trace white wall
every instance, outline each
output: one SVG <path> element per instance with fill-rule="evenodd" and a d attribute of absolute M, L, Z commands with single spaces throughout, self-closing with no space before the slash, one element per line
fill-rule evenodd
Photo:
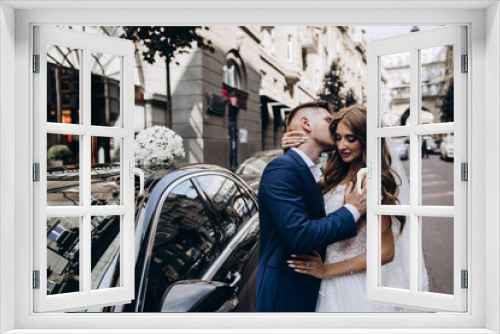
<path fill-rule="evenodd" d="M 15 279 L 14 275 L 3 273 L 14 273 L 14 256 L 4 256 L 4 254 L 13 254 L 14 247 L 15 215 L 14 195 L 15 185 L 14 171 L 15 151 L 7 148 L 13 145 L 15 123 L 14 114 L 15 106 L 14 102 L 15 60 L 15 12 L 10 6 L 0 2 L 0 119 L 0 238 L 0 270 L 1 274 L 0 279 L 0 333 L 14 328 L 14 295 Z"/>
<path fill-rule="evenodd" d="M 489 179 L 486 185 L 486 207 L 488 211 L 486 219 L 491 222 L 495 222 L 486 225 L 486 249 L 494 254 L 500 254 L 500 249 L 498 241 L 498 237 L 500 233 L 499 225 L 500 217 L 500 206 L 498 205 L 500 201 L 500 177 L 499 173 L 500 159 L 500 154 L 499 150 L 500 144 L 500 97 L 498 93 L 500 78 L 500 26 L 499 22 L 500 10 L 499 4 L 497 3 L 487 8 L 486 23 L 486 67 L 489 75 L 486 76 L 486 85 L 489 89 L 486 93 L 486 132 L 487 144 L 485 152 L 486 154 L 486 173 Z M 500 267 L 499 265 L 500 257 L 496 256 L 496 263 L 486 263 L 486 303 L 494 306 L 486 309 L 486 327 L 496 332 L 500 332 L 500 310 L 498 301 L 500 300 Z M 490 87 L 496 87 L 496 89 Z"/>
<path fill-rule="evenodd" d="M 213 24 L 226 21 L 231 17 L 232 22 L 248 23 L 251 17 L 256 22 L 273 22 L 277 24 L 288 24 L 295 22 L 306 24 L 313 20 L 319 25 L 338 24 L 353 22 L 405 22 L 409 17 L 412 22 L 473 22 L 474 49 L 471 73 L 474 93 L 472 125 L 468 128 L 472 131 L 473 156 L 469 159 L 475 169 L 471 169 L 472 189 L 471 198 L 474 248 L 471 255 L 476 259 L 484 257 L 484 241 L 487 234 L 489 244 L 496 253 L 490 256 L 487 283 L 487 301 L 490 309 L 485 310 L 484 284 L 477 288 L 472 296 L 472 309 L 479 318 L 474 318 L 474 327 L 484 327 L 481 316 L 487 311 L 489 328 L 498 331 L 499 297 L 498 290 L 499 274 L 498 244 L 491 244 L 499 240 L 498 223 L 500 219 L 499 200 L 500 196 L 498 171 L 499 167 L 499 99 L 498 94 L 499 82 L 499 20 L 498 7 L 492 7 L 488 12 L 488 21 L 484 20 L 484 11 L 424 10 L 371 10 L 367 11 L 327 10 L 318 11 L 310 10 L 210 10 L 196 11 L 188 10 L 148 11 L 142 10 L 126 11 L 104 10 L 33 10 L 16 13 L 16 88 L 15 122 L 5 119 L 6 112 L 10 117 L 14 112 L 12 98 L 14 94 L 11 71 L 13 62 L 3 58 L 4 53 L 13 57 L 13 41 L 4 42 L 4 16 L 12 17 L 12 11 L 3 8 L 0 17 L 0 38 L 2 49 L 0 56 L 2 75 L 0 81 L 0 136 L 0 187 L 1 247 L 12 245 L 12 228 L 15 221 L 17 246 L 16 253 L 16 325 L 66 329 L 65 324 L 53 320 L 55 316 L 34 317 L 28 320 L 27 309 L 31 309 L 30 292 L 26 287 L 30 280 L 30 264 L 27 260 L 29 252 L 31 217 L 28 207 L 32 204 L 28 196 L 31 188 L 30 173 L 31 152 L 29 146 L 32 129 L 28 122 L 32 115 L 26 94 L 29 90 L 29 57 L 29 22 L 90 22 L 122 25 L 143 20 L 151 24 L 167 21 L 171 24 L 191 22 L 199 24 Z M 357 315 L 337 317 L 273 315 L 272 321 L 256 321 L 256 317 L 237 315 L 227 317 L 212 315 L 203 319 L 173 315 L 168 318 L 168 325 L 173 328 L 188 324 L 194 328 L 229 326 L 238 327 L 282 328 L 286 325 L 295 326 L 296 330 L 313 326 L 345 328 L 351 326 L 366 328 L 372 326 L 380 328 L 400 327 L 401 323 L 388 321 L 388 316 L 378 315 L 374 317 Z M 2 326 L 12 325 L 12 305 L 5 304 L 14 302 L 11 275 L 4 275 L 4 265 L 10 270 L 14 264 L 4 259 L 6 248 L 0 248 L 2 258 L 1 301 Z M 4 211 L 12 208 L 12 193 L 6 189 L 14 189 L 14 183 L 8 172 L 12 172 L 12 167 L 5 164 L 5 154 L 11 162 L 14 151 L 3 149 L 12 145 L 14 124 L 16 152 L 16 215 Z M 457 328 L 471 325 L 468 316 L 460 317 L 450 316 L 432 317 L 425 326 L 448 326 Z M 72 317 L 75 326 L 101 328 L 108 326 L 102 317 L 89 315 L 88 317 Z M 114 324 L 129 328 L 135 328 L 137 319 L 130 315 L 116 315 Z M 485 261 L 473 261 L 470 279 L 482 279 L 474 277 L 474 272 L 484 272 Z M 487 66 L 485 68 L 484 40 L 485 21 L 488 25 Z M 152 316 L 150 323 L 159 328 L 165 328 L 165 320 Z M 485 183 L 485 171 L 494 172 L 492 182 Z M 489 92 L 485 88 L 485 76 L 488 84 Z M 400 320 L 408 320 L 409 316 L 404 315 Z M 485 193 L 490 195 L 485 204 Z M 11 131 L 7 137 L 5 131 Z"/>

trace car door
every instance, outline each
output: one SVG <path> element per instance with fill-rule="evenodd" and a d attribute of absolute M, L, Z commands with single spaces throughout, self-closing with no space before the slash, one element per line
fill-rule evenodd
<path fill-rule="evenodd" d="M 144 293 L 144 303 L 139 297 L 140 303 L 136 310 L 147 312 L 156 312 L 161 310 L 163 298 L 169 286 L 176 282 L 187 280 L 199 280 L 217 259 L 221 251 L 220 242 L 214 227 L 200 195 L 189 178 L 172 185 L 172 190 L 167 190 L 162 199 L 158 203 L 156 219 L 151 230 L 149 245 L 150 258 L 148 260 L 149 264 L 146 268 L 141 289 Z"/>
<path fill-rule="evenodd" d="M 208 174 L 196 177 L 196 181 L 203 190 L 214 209 L 219 220 L 219 223 L 226 235 L 225 247 L 219 259 L 210 270 L 205 273 L 203 279 L 224 282 L 232 286 L 239 299 L 238 308 L 253 310 L 254 301 L 255 278 L 257 267 L 257 255 L 259 227 L 257 205 L 249 191 L 236 180 L 227 175 Z"/>

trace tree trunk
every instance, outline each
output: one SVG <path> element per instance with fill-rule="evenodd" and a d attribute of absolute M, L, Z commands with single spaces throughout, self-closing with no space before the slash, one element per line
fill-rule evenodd
<path fill-rule="evenodd" d="M 171 129 L 172 129 L 173 124 L 172 115 L 172 110 L 171 93 L 170 72 L 170 58 L 167 58 L 166 63 L 166 73 L 167 101 L 167 127 Z"/>

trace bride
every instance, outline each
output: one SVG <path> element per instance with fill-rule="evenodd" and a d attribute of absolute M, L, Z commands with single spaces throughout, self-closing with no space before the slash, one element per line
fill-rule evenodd
<path fill-rule="evenodd" d="M 328 246 L 324 263 L 318 252 L 311 256 L 295 256 L 287 263 L 299 273 L 313 276 L 322 280 L 315 312 L 397 312 L 412 311 L 404 308 L 371 303 L 367 298 L 366 270 L 367 266 L 366 245 L 366 214 L 358 221 L 357 236 Z M 366 108 L 361 106 L 352 106 L 342 110 L 335 114 L 330 128 L 336 147 L 326 167 L 325 174 L 318 183 L 324 195 L 326 214 L 332 212 L 344 205 L 344 191 L 350 182 L 356 183 L 357 172 L 366 165 Z M 409 289 L 409 229 L 405 228 L 406 216 L 381 216 L 381 245 L 382 285 L 396 288 Z M 382 138 L 382 205 L 409 204 L 408 183 L 399 156 L 391 156 L 386 140 Z M 306 139 L 300 136 L 301 132 L 288 132 L 282 140 L 282 145 L 284 149 L 300 145 Z M 423 286 L 425 292 L 428 288 L 427 276 L 424 265 Z"/>

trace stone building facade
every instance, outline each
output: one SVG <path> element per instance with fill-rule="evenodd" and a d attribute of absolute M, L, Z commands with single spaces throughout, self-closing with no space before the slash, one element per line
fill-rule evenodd
<path fill-rule="evenodd" d="M 365 43 L 362 30 L 358 27 L 265 26 L 214 26 L 200 32 L 216 48 L 214 53 L 195 49 L 188 54 L 181 54 L 176 57 L 178 64 L 171 67 L 173 115 L 173 130 L 183 137 L 186 150 L 185 162 L 200 162 L 217 164 L 233 169 L 246 158 L 256 151 L 280 148 L 286 115 L 297 104 L 317 99 L 318 90 L 323 86 L 323 77 L 334 59 L 339 59 L 344 70 L 343 75 L 346 89 L 353 88 L 359 104 L 366 101 L 365 81 L 366 73 Z M 165 76 L 163 63 L 159 61 L 154 65 L 142 64 L 144 76 L 145 126 L 165 125 L 164 106 Z"/>
<path fill-rule="evenodd" d="M 365 43 L 362 30 L 358 27 L 333 26 L 329 27 L 299 26 L 213 26 L 199 31 L 204 38 L 211 41 L 214 52 L 200 50 L 194 44 L 189 53 L 176 54 L 175 63 L 170 64 L 173 130 L 183 138 L 187 157 L 182 162 L 199 162 L 216 164 L 232 169 L 256 151 L 280 148 L 280 140 L 284 133 L 285 116 L 297 104 L 317 99 L 319 90 L 323 85 L 323 76 L 337 58 L 343 68 L 342 74 L 346 90 L 352 88 L 359 104 L 366 102 L 365 84 L 366 80 L 366 68 Z M 166 109 L 166 68 L 164 60 L 158 57 L 153 65 L 142 60 L 142 45 L 137 42 L 135 84 L 135 120 L 136 132 L 148 127 L 167 124 Z M 124 37 L 123 27 L 71 27 L 96 33 L 117 37 Z"/>
<path fill-rule="evenodd" d="M 421 103 L 422 110 L 420 112 L 421 122 L 427 124 L 440 122 L 443 115 L 442 106 L 444 98 L 453 82 L 453 50 L 451 46 L 438 46 L 432 48 L 421 50 L 421 68 L 420 70 L 422 90 Z M 387 80 L 387 89 L 382 92 L 384 98 L 383 105 L 383 118 L 390 126 L 396 126 L 409 124 L 410 102 L 410 56 L 408 52 L 384 56 L 381 60 L 384 79 Z"/>

